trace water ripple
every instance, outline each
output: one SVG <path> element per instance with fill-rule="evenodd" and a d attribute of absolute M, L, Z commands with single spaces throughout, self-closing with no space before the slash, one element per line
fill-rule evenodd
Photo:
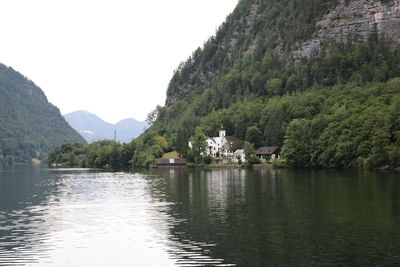
<path fill-rule="evenodd" d="M 234 266 L 224 263 L 224 259 L 214 259 L 208 249 L 217 245 L 213 244 L 192 242 L 188 239 L 182 240 L 170 232 L 177 226 L 186 223 L 186 219 L 171 216 L 176 203 L 165 201 L 166 197 L 159 191 L 156 195 L 153 189 L 163 182 L 155 176 L 147 177 L 137 174 L 115 173 L 93 173 L 83 170 L 76 172 L 58 170 L 34 185 L 42 191 L 18 203 L 18 208 L 0 211 L 0 266 L 167 266 Z"/>

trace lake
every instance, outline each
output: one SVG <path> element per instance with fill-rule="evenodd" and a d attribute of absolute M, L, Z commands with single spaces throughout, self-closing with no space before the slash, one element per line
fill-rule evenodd
<path fill-rule="evenodd" d="M 70 170 L 54 170 L 33 166 L 0 167 L 0 266 L 165 266 L 400 266 L 400 173 L 347 170 L 303 170 L 283 169 L 194 171 L 190 170 L 156 170 L 134 173 L 96 172 L 82 169 Z"/>

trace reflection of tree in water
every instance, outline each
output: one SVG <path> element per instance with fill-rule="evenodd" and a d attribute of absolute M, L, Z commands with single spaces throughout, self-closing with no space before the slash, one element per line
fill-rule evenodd
<path fill-rule="evenodd" d="M 152 198 L 165 203 L 171 203 L 165 211 L 168 214 L 162 218 L 161 222 L 168 225 L 169 239 L 167 252 L 169 253 L 171 259 L 175 260 L 176 266 L 237 266 L 226 262 L 223 258 L 217 258 L 213 255 L 212 250 L 216 245 L 207 241 L 202 241 L 206 239 L 193 239 L 193 231 L 200 228 L 196 225 L 192 226 L 194 222 L 201 224 L 208 223 L 200 220 L 208 217 L 203 214 L 204 210 L 203 205 L 207 205 L 207 196 L 201 196 L 208 191 L 206 190 L 199 195 L 197 190 L 191 190 L 198 185 L 192 185 L 193 181 L 199 181 L 199 179 L 193 179 L 192 174 L 185 169 L 161 169 L 155 176 L 148 176 L 147 179 L 150 185 L 149 190 L 151 192 Z M 194 218 L 190 218 L 187 214 L 191 214 Z M 158 177 L 161 173 L 162 178 Z"/>
<path fill-rule="evenodd" d="M 162 171 L 163 185 L 157 188 L 158 193 L 162 192 L 164 201 L 176 203 L 168 210 L 170 215 L 182 221 L 170 228 L 171 234 L 175 239 L 213 245 L 205 252 L 212 257 L 221 259 L 239 266 L 288 266 L 330 264 L 346 264 L 350 262 L 360 266 L 373 263 L 385 262 L 396 265 L 400 263 L 398 256 L 400 231 L 398 227 L 400 220 L 400 197 L 396 194 L 400 189 L 400 181 L 393 176 L 383 179 L 368 172 L 305 170 L 265 170 L 257 170 L 171 171 Z"/>
<path fill-rule="evenodd" d="M 225 259 L 226 262 L 241 263 L 250 264 L 252 259 L 248 259 L 247 256 L 258 255 L 251 252 L 257 247 L 247 247 L 250 245 L 247 227 L 252 227 L 247 221 L 247 216 L 235 216 L 239 214 L 246 214 L 252 211 L 246 203 L 246 190 L 248 190 L 248 179 L 245 177 L 250 173 L 245 170 L 219 170 L 215 171 L 203 171 L 187 172 L 175 171 L 174 173 L 166 172 L 161 173 L 165 178 L 166 184 L 164 188 L 166 201 L 173 202 L 177 204 L 172 206 L 170 212 L 172 216 L 182 219 L 182 223 L 174 225 L 171 229 L 172 235 L 176 238 L 182 240 L 191 240 L 195 242 L 207 244 L 214 244 L 205 251 L 215 258 Z M 248 248 L 252 251 L 246 251 Z"/>
<path fill-rule="evenodd" d="M 354 265 L 359 266 L 384 264 L 390 266 L 399 266 L 400 214 L 400 181 L 397 174 L 369 172 L 326 170 L 263 170 L 224 170 L 202 171 L 174 170 L 152 171 L 142 174 L 75 174 L 34 171 L 21 172 L 17 175 L 0 173 L 0 266 L 10 266 L 14 263 L 32 263 L 55 248 L 45 247 L 51 244 L 63 245 L 63 240 L 54 240 L 53 234 L 68 229 L 81 230 L 83 226 L 93 234 L 93 239 L 108 232 L 107 239 L 116 235 L 124 245 L 119 247 L 122 252 L 136 240 L 135 245 L 145 246 L 150 252 L 153 247 L 169 254 L 168 263 L 180 266 L 228 266 L 222 264 L 235 264 L 239 266 L 275 266 Z M 73 245 L 78 244 L 83 235 L 78 233 Z M 118 227 L 110 230 L 101 226 L 105 223 L 109 227 Z"/>

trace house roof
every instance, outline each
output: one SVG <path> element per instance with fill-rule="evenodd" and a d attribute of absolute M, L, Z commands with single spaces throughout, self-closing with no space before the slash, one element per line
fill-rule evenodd
<path fill-rule="evenodd" d="M 216 143 L 215 139 L 212 137 L 206 137 L 206 141 L 209 139 L 215 143 Z M 192 135 L 189 139 L 189 142 L 193 142 L 194 138 Z"/>
<path fill-rule="evenodd" d="M 235 136 L 225 136 L 226 140 L 229 142 L 234 142 L 238 140 L 240 140 Z"/>
<path fill-rule="evenodd" d="M 208 137 L 207 135 L 206 140 L 209 140 L 215 143 L 216 144 L 218 143 L 216 139 L 219 138 L 224 138 L 226 139 L 229 146 L 233 143 L 239 140 L 237 137 L 233 136 L 216 137 Z M 194 138 L 192 135 L 189 140 L 189 142 L 193 142 Z"/>
<path fill-rule="evenodd" d="M 238 149 L 233 153 L 236 154 L 245 154 L 245 153 L 244 149 Z"/>
<path fill-rule="evenodd" d="M 277 146 L 273 146 L 271 147 L 263 147 L 259 148 L 259 149 L 256 154 L 259 155 L 271 155 L 277 152 L 279 152 L 279 147 Z"/>
<path fill-rule="evenodd" d="M 211 140 L 215 143 L 217 143 L 215 139 L 215 137 L 211 137 L 213 138 L 208 138 Z"/>

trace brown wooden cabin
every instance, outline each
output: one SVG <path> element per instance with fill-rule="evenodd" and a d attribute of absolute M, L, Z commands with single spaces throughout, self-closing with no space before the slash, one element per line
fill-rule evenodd
<path fill-rule="evenodd" d="M 161 158 L 156 160 L 157 166 L 158 167 L 184 167 L 188 164 L 187 163 L 186 159 L 182 158 L 171 158 L 167 159 Z"/>
<path fill-rule="evenodd" d="M 261 160 L 262 161 L 266 161 L 272 159 L 280 159 L 280 147 L 276 146 L 272 146 L 274 147 L 263 147 L 259 148 L 256 154 Z"/>

